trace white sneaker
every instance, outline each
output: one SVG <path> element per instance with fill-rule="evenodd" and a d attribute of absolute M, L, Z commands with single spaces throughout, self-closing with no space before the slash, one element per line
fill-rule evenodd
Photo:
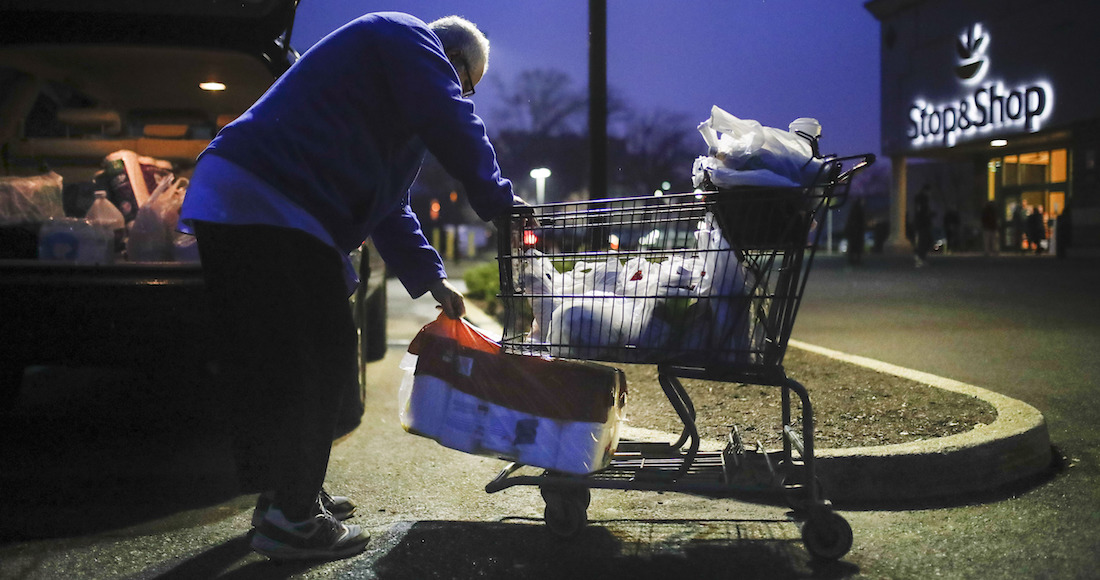
<path fill-rule="evenodd" d="M 331 514 L 338 520 L 342 521 L 348 519 L 354 515 L 356 505 L 346 496 L 333 496 L 322 489 L 318 498 L 323 508 Z M 258 527 L 263 520 L 273 501 L 273 492 L 266 492 L 259 495 L 252 515 L 251 522 L 252 527 Z"/>
<path fill-rule="evenodd" d="M 289 522 L 279 508 L 270 507 L 251 540 L 251 546 L 254 551 L 276 560 L 306 559 L 324 559 L 329 560 L 345 558 L 358 554 L 364 550 L 371 536 L 358 525 L 341 523 L 324 509 L 310 519 L 299 522 Z"/>

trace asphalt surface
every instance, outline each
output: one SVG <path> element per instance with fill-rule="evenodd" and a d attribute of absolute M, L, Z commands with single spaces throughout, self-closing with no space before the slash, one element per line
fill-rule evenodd
<path fill-rule="evenodd" d="M 1096 448 L 1097 307 L 1087 289 L 1095 288 L 1099 262 L 1009 257 L 950 257 L 917 271 L 903 259 L 870 259 L 863 268 L 851 269 L 835 258 L 820 259 L 793 335 L 801 341 L 919 371 L 1021 402 L 1041 415 L 1059 468 L 1009 483 L 977 481 L 970 490 L 868 507 L 839 506 L 856 533 L 854 549 L 840 562 L 822 563 L 808 556 L 785 506 L 774 502 L 708 498 L 688 494 L 595 490 L 589 513 L 590 525 L 568 542 L 552 536 L 542 524 L 542 501 L 536 489 L 524 485 L 488 495 L 483 488 L 503 464 L 498 460 L 461 454 L 402 431 L 397 422 L 395 393 L 403 342 L 436 313 L 429 300 L 408 301 L 391 292 L 391 352 L 370 368 L 370 409 L 362 426 L 335 446 L 328 487 L 362 502 L 357 521 L 375 534 L 365 554 L 342 562 L 276 565 L 248 551 L 246 535 L 253 497 L 236 495 L 224 442 L 224 418 L 211 412 L 201 388 L 106 371 L 92 373 L 45 369 L 28 378 L 36 388 L 5 421 L 0 526 L 0 578 L 464 578 L 657 577 L 840 578 L 1088 578 L 1100 563 L 1100 480 Z"/>

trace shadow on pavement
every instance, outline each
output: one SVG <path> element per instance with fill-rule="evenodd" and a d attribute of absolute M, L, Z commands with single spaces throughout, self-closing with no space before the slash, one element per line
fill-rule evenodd
<path fill-rule="evenodd" d="M 142 575 L 160 580 L 188 580 L 198 578 L 250 579 L 276 580 L 289 578 L 326 563 L 309 561 L 281 563 L 275 562 L 253 553 L 250 547 L 250 536 L 246 534 L 234 538 L 191 558 L 167 571 L 154 576 Z"/>
<path fill-rule="evenodd" d="M 547 579 L 574 578 L 698 578 L 841 579 L 858 575 L 859 567 L 846 562 L 825 562 L 812 559 L 801 546 L 801 541 L 789 534 L 773 536 L 775 522 L 752 520 L 670 520 L 650 521 L 618 520 L 588 526 L 570 539 L 555 536 L 538 522 L 476 522 L 442 521 L 401 522 L 375 535 L 364 554 L 343 561 L 277 563 L 248 554 L 247 536 L 238 537 L 206 551 L 154 577 L 163 580 L 190 578 L 274 579 L 301 576 L 366 577 L 382 580 L 481 578 Z"/>
<path fill-rule="evenodd" d="M 190 509 L 217 504 L 236 495 L 236 482 L 226 435 L 224 419 L 211 412 L 210 393 L 184 377 L 165 378 L 137 372 L 108 369 L 72 369 L 36 367 L 28 371 L 18 403 L 0 416 L 0 526 L 0 544 L 27 539 L 72 537 L 134 525 Z"/>
<path fill-rule="evenodd" d="M 789 523 L 736 520 L 666 520 L 654 521 L 620 520 L 591 524 L 567 540 L 554 535 L 541 524 L 510 522 L 489 523 L 430 521 L 414 523 L 397 544 L 373 562 L 372 569 L 379 579 L 416 578 L 429 579 L 487 577 L 538 578 L 715 578 L 726 577 L 783 579 L 806 578 L 844 578 L 859 572 L 856 566 L 842 562 L 823 563 L 813 560 L 802 547 L 796 533 L 791 534 Z M 774 534 L 776 524 L 784 526 L 785 533 Z"/>

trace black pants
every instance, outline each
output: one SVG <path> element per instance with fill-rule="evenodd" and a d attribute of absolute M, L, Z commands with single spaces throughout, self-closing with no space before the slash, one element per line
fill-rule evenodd
<path fill-rule="evenodd" d="M 234 424 L 234 450 L 243 491 L 275 491 L 275 503 L 292 522 L 310 516 L 324 480 L 342 396 L 357 379 L 356 335 L 346 291 L 343 262 L 331 247 L 298 230 L 268 226 L 240 226 L 197 222 L 194 227 L 212 309 L 213 335 L 219 342 L 220 364 Z"/>

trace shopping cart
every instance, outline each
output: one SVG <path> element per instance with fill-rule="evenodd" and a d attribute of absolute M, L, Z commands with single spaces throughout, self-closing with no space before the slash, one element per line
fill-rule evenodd
<path fill-rule="evenodd" d="M 538 485 L 545 502 L 545 522 L 552 531 L 568 537 L 586 525 L 591 489 L 674 491 L 727 497 L 764 487 L 781 490 L 802 527 L 802 539 L 811 555 L 837 560 L 851 549 L 852 528 L 825 500 L 815 471 L 813 410 L 806 387 L 785 374 L 783 359 L 822 229 L 814 218 L 845 201 L 853 175 L 875 161 L 873 155 L 823 159 L 816 178 L 809 187 L 742 186 L 691 193 L 554 203 L 516 211 L 498 223 L 501 294 L 505 313 L 502 346 L 504 353 L 625 363 L 657 365 L 658 382 L 684 427 L 676 442 L 620 441 L 608 467 L 582 477 L 550 471 L 527 475 L 521 464 L 511 463 L 485 488 L 491 493 L 516 485 Z M 724 450 L 701 451 L 694 404 L 680 379 L 698 379 L 780 387 L 782 402 L 782 450 L 769 450 L 742 440 L 740 430 L 731 428 Z M 742 473 L 761 463 L 767 468 L 763 479 Z M 802 412 L 795 418 L 793 393 Z"/>

